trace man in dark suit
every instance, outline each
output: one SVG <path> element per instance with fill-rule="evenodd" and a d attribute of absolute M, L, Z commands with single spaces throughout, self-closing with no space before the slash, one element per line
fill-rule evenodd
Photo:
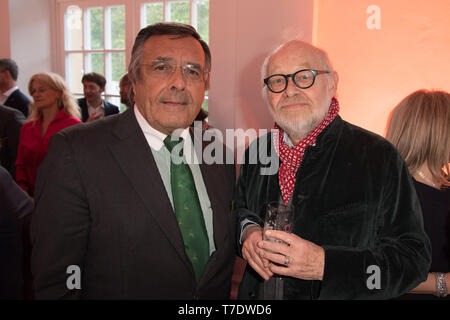
<path fill-rule="evenodd" d="M 85 97 L 78 99 L 78 103 L 81 109 L 83 122 L 88 122 L 111 115 L 119 113 L 119 108 L 115 105 L 105 100 L 103 100 L 101 94 L 105 91 L 106 80 L 101 74 L 94 72 L 90 72 L 92 73 L 85 74 L 82 78 L 83 89 Z"/>
<path fill-rule="evenodd" d="M 20 129 L 22 125 L 25 121 L 24 115 L 19 111 L 15 109 L 1 105 L 0 106 L 0 164 L 10 173 L 12 177 L 15 177 L 15 161 L 16 159 L 20 133 Z"/>
<path fill-rule="evenodd" d="M 17 86 L 18 71 L 18 67 L 15 61 L 8 59 L 0 59 L 0 103 L 20 111 L 27 117 L 29 113 L 29 108 L 30 100 L 27 96 L 23 94 Z"/>
<path fill-rule="evenodd" d="M 186 160 L 194 148 L 197 159 L 202 156 L 197 147 L 205 149 L 206 145 L 198 134 L 200 128 L 193 134 L 189 127 L 200 110 L 208 84 L 211 57 L 208 47 L 192 26 L 174 23 L 162 23 L 148 26 L 140 31 L 133 48 L 129 71 L 136 100 L 135 106 L 120 114 L 83 126 L 62 131 L 53 137 L 46 158 L 39 170 L 36 189 L 37 206 L 32 223 L 32 238 L 33 244 L 32 263 L 36 299 L 70 298 L 93 299 L 227 299 L 230 295 L 231 277 L 235 254 L 235 220 L 230 214 L 230 202 L 234 188 L 235 175 L 234 164 L 220 164 L 222 159 L 211 164 L 188 161 L 189 165 L 175 163 L 169 146 L 175 136 L 184 138 L 174 149 L 182 145 Z M 180 202 L 180 197 L 191 195 L 189 202 Z M 187 175 L 180 177 L 178 168 Z"/>

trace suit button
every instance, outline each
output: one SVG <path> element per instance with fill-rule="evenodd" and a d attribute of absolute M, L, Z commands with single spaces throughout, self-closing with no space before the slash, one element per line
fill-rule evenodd
<path fill-rule="evenodd" d="M 199 296 L 195 294 L 193 297 L 194 300 L 199 300 Z"/>

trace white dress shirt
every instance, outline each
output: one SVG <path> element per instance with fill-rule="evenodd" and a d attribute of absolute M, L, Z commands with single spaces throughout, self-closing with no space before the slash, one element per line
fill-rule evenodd
<path fill-rule="evenodd" d="M 183 156 L 190 168 L 192 173 L 204 219 L 209 241 L 210 249 L 210 254 L 215 251 L 215 247 L 213 233 L 213 212 L 208 194 L 200 168 L 199 163 L 188 128 L 177 130 L 171 135 L 183 138 Z M 173 209 L 172 191 L 170 181 L 170 172 L 171 154 L 165 146 L 163 140 L 168 136 L 150 126 L 150 125 L 140 112 L 136 105 L 134 110 L 137 121 L 150 147 L 167 193 Z"/>
<path fill-rule="evenodd" d="M 0 104 L 4 104 L 9 97 L 14 91 L 19 89 L 18 86 L 15 86 L 6 91 L 1 94 L 0 95 Z"/>

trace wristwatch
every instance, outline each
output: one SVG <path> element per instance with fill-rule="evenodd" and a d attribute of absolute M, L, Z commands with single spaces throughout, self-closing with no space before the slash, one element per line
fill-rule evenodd
<path fill-rule="evenodd" d="M 434 272 L 433 274 L 435 275 L 436 279 L 436 292 L 434 295 L 438 297 L 446 297 L 448 293 L 444 274 L 442 273 Z"/>

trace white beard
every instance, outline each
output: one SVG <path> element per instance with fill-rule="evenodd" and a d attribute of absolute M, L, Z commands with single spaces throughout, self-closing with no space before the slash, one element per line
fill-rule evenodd
<path fill-rule="evenodd" d="M 271 106 L 269 106 L 269 110 L 276 123 L 286 132 L 291 139 L 301 140 L 304 138 L 324 119 L 328 112 L 328 109 L 324 108 L 317 113 L 313 114 L 310 112 L 307 116 L 299 117 L 288 117 L 284 112 L 276 113 Z"/>

